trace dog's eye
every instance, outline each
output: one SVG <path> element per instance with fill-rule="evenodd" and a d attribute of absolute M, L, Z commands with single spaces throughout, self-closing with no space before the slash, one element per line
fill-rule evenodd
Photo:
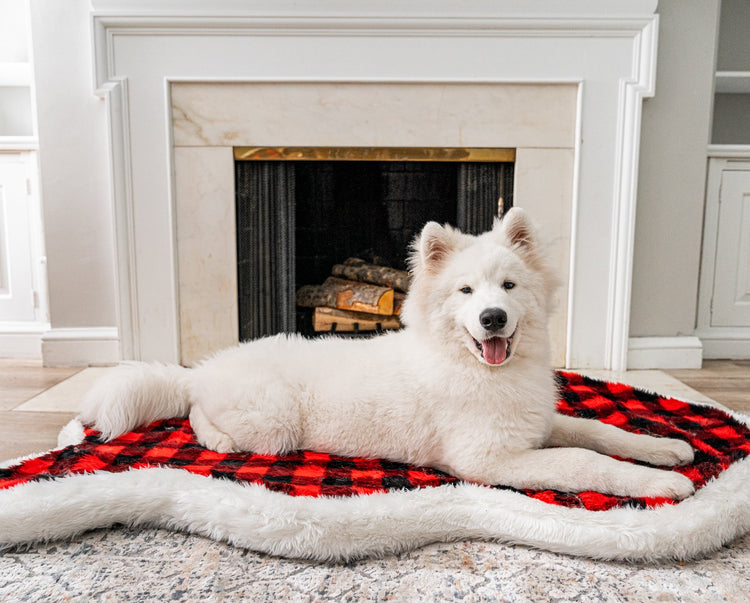
<path fill-rule="evenodd" d="M 463 286 L 459 291 L 464 294 L 470 294 L 473 292 L 472 288 L 468 286 Z"/>
<path fill-rule="evenodd" d="M 516 285 L 514 282 L 510 281 L 504 281 L 502 286 L 505 290 L 509 290 L 513 289 Z"/>

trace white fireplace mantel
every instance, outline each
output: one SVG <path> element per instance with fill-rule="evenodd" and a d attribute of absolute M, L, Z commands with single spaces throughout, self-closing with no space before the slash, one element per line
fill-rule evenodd
<path fill-rule="evenodd" d="M 333 0 L 180 0 L 92 0 L 95 88 L 109 105 L 112 197 L 115 219 L 119 305 L 119 333 L 123 358 L 174 361 L 180 358 L 179 298 L 174 193 L 174 151 L 170 93 L 172 82 L 469 83 L 562 83 L 578 85 L 572 203 L 571 239 L 565 362 L 568 367 L 626 369 L 640 122 L 642 98 L 653 94 L 657 31 L 656 0 L 517 1 L 513 0 L 408 0 L 368 2 Z"/>

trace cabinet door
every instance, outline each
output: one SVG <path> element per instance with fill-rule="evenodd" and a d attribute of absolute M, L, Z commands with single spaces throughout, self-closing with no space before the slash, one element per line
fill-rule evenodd
<path fill-rule="evenodd" d="M 30 197 L 27 164 L 18 154 L 0 154 L 0 321 L 35 321 L 35 295 L 33 289 L 34 282 L 32 260 L 31 235 L 31 201 Z"/>
<path fill-rule="evenodd" d="M 724 326 L 745 327 L 750 326 L 750 170 L 727 170 L 722 173 L 721 184 L 714 281 L 711 320 L 712 326 Z"/>

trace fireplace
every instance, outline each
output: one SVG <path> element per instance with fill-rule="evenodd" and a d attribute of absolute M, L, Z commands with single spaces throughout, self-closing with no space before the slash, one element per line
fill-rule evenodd
<path fill-rule="evenodd" d="M 514 149 L 374 148 L 328 148 L 235 148 L 235 168 L 239 338 L 244 341 L 282 332 L 314 335 L 312 309 L 295 304 L 295 293 L 302 287 L 322 282 L 330 275 L 332 266 L 356 257 L 372 264 L 406 270 L 409 245 L 427 221 L 451 224 L 473 235 L 490 229 L 495 218 L 512 205 Z"/>
<path fill-rule="evenodd" d="M 642 97 L 653 95 L 657 29 L 656 0 L 583 0 L 561 9 L 557 1 L 517 2 L 410 0 L 361 4 L 338 0 L 323 0 L 313 8 L 279 0 L 192 2 L 156 0 L 148 5 L 120 0 L 91 0 L 96 94 L 106 100 L 117 261 L 118 329 L 122 358 L 190 363 L 218 348 L 236 343 L 238 334 L 233 148 L 240 146 L 267 147 L 516 148 L 514 204 L 525 208 L 540 225 L 563 282 L 551 328 L 554 362 L 561 366 L 623 369 L 626 365 L 636 183 Z"/>

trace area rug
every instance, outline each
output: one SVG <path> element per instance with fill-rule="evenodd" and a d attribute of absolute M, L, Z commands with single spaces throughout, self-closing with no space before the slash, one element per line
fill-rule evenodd
<path fill-rule="evenodd" d="M 694 558 L 708 553 L 750 530 L 750 418 L 713 407 L 667 398 L 622 384 L 599 382 L 571 372 L 557 374 L 560 393 L 558 409 L 561 413 L 599 420 L 631 431 L 684 439 L 696 452 L 693 464 L 676 469 L 694 481 L 696 494 L 680 502 L 662 498 L 627 498 L 592 492 L 568 493 L 481 486 L 464 483 L 440 471 L 377 459 L 344 458 L 305 450 L 279 457 L 249 453 L 220 454 L 199 446 L 187 420 L 178 418 L 154 422 L 105 443 L 95 431 L 73 421 L 63 431 L 59 449 L 12 463 L 0 469 L 0 548 L 69 537 L 86 530 L 119 524 L 162 527 L 194 533 L 273 555 L 320 560 L 345 560 L 396 553 L 433 542 L 480 539 L 522 544 L 557 552 L 603 559 L 651 560 Z"/>

